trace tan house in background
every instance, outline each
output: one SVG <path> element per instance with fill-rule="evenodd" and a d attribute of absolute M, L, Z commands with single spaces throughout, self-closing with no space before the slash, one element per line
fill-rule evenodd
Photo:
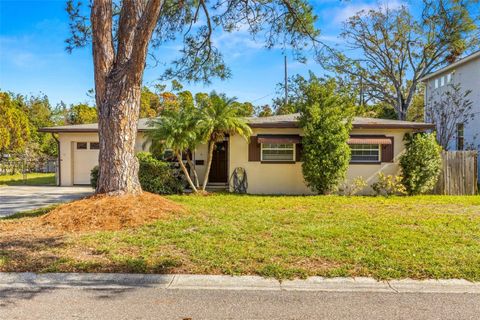
<path fill-rule="evenodd" d="M 249 142 L 239 136 L 230 136 L 216 146 L 209 178 L 209 185 L 228 188 L 229 179 L 236 168 L 244 168 L 249 182 L 247 192 L 251 194 L 311 194 L 312 192 L 305 183 L 301 169 L 302 139 L 302 129 L 298 127 L 298 114 L 286 115 L 247 119 L 253 133 Z M 352 152 L 352 158 L 347 175 L 347 180 L 362 176 L 371 186 L 380 171 L 392 175 L 399 174 L 399 157 L 405 149 L 403 138 L 406 133 L 421 131 L 434 128 L 432 124 L 369 118 L 355 118 L 349 142 Z M 87 124 L 42 128 L 41 132 L 50 132 L 58 135 L 60 164 L 57 177 L 59 185 L 66 186 L 90 184 L 90 170 L 98 164 L 98 154 L 99 150 L 97 124 Z M 203 178 L 207 156 L 207 145 L 201 145 L 192 153 L 199 176 Z M 136 151 L 148 151 L 148 143 L 145 145 L 145 131 L 149 130 L 148 119 L 139 119 Z"/>

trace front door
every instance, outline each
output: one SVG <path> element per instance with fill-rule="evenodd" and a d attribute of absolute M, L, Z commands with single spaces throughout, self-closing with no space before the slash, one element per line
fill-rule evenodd
<path fill-rule="evenodd" d="M 224 141 L 222 142 L 216 143 L 215 147 L 213 152 L 212 159 L 211 169 L 209 175 L 209 182 L 216 183 L 228 183 L 228 168 L 227 163 L 228 145 L 228 141 Z"/>

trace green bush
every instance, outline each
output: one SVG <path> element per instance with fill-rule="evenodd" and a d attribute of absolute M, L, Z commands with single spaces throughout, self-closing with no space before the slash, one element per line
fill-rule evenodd
<path fill-rule="evenodd" d="M 427 193 L 432 191 L 436 184 L 440 174 L 442 162 L 441 153 L 442 148 L 438 145 L 434 134 L 415 134 L 405 136 L 406 144 L 406 152 L 401 156 L 400 163 L 403 173 L 403 177 L 402 182 L 405 187 L 406 191 L 409 195 L 414 195 Z"/>
<path fill-rule="evenodd" d="M 92 188 L 96 189 L 97 184 L 99 175 L 99 166 L 95 166 L 91 171 L 90 178 L 90 183 L 92 187 Z"/>
<path fill-rule="evenodd" d="M 382 171 L 378 175 L 378 181 L 372 184 L 371 186 L 374 191 L 376 195 L 386 196 L 387 197 L 393 195 L 405 195 L 406 191 L 405 187 L 402 183 L 402 176 L 385 175 Z"/>
<path fill-rule="evenodd" d="M 304 134 L 302 141 L 303 146 L 302 169 L 304 178 L 308 186 L 320 194 L 325 194 L 335 191 L 345 178 L 350 159 L 350 149 L 347 143 L 351 126 L 351 112 L 353 103 L 351 97 L 341 91 L 338 85 L 332 80 L 325 81 L 311 76 L 308 84 L 302 88 L 302 94 L 305 98 L 300 107 L 301 112 L 300 121 Z"/>
<path fill-rule="evenodd" d="M 139 161 L 139 179 L 141 186 L 144 191 L 160 194 L 174 194 L 183 192 L 183 182 L 181 178 L 175 174 L 175 171 L 171 168 L 171 164 L 167 162 L 155 159 L 149 152 L 141 152 L 136 155 Z M 96 188 L 98 177 L 98 166 L 97 166 L 91 170 L 91 183 L 92 187 Z"/>

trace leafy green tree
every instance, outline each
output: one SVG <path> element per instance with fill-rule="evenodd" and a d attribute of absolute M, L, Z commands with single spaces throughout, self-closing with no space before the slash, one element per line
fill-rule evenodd
<path fill-rule="evenodd" d="M 146 133 L 148 139 L 155 144 L 161 144 L 166 148 L 171 149 L 175 155 L 180 166 L 185 176 L 187 181 L 194 192 L 198 193 L 198 177 L 192 161 L 188 158 L 191 169 L 194 173 L 195 183 L 185 165 L 182 159 L 183 153 L 189 157 L 189 150 L 194 150 L 201 140 L 197 125 L 199 117 L 197 108 L 181 108 L 178 110 L 171 110 L 167 109 L 163 111 L 160 117 L 152 119 L 151 123 L 154 128 Z"/>
<path fill-rule="evenodd" d="M 96 108 L 83 103 L 79 104 L 73 105 L 67 110 L 67 122 L 73 125 L 78 124 L 82 124 L 95 123 L 98 119 L 97 114 L 97 110 Z"/>
<path fill-rule="evenodd" d="M 254 115 L 255 109 L 252 103 L 248 102 L 243 102 L 243 103 L 235 101 L 232 104 L 234 105 L 232 106 L 238 109 L 237 115 L 243 117 L 250 117 Z"/>
<path fill-rule="evenodd" d="M 327 50 L 328 56 L 320 55 L 319 62 L 345 79 L 359 86 L 368 100 L 387 103 L 395 109 L 398 119 L 405 120 L 417 90 L 421 78 L 442 66 L 453 62 L 465 52 L 472 52 L 478 49 L 479 41 L 478 23 L 480 18 L 478 0 L 423 0 L 411 6 L 405 5 L 392 9 L 385 5 L 373 10 L 359 12 L 346 21 L 342 34 L 347 44 L 346 51 Z M 413 13 L 415 5 L 421 14 Z"/>
<path fill-rule="evenodd" d="M 415 134 L 405 136 L 406 144 L 406 152 L 401 156 L 400 160 L 403 176 L 402 182 L 406 189 L 409 195 L 413 195 L 426 193 L 432 191 L 438 180 L 441 169 L 442 162 L 441 153 L 442 148 L 437 142 L 434 134 Z"/>
<path fill-rule="evenodd" d="M 261 107 L 258 113 L 258 117 L 268 117 L 273 115 L 273 111 L 271 107 L 269 105 L 265 105 Z"/>
<path fill-rule="evenodd" d="M 138 179 L 138 162 L 134 154 L 134 148 L 140 106 L 142 82 L 148 55 L 152 58 L 159 57 L 155 49 L 160 49 L 168 42 L 181 41 L 182 48 L 171 63 L 157 61 L 168 65 L 162 78 L 208 82 L 213 78 L 226 79 L 231 74 L 213 40 L 213 36 L 219 32 L 229 33 L 244 29 L 255 39 L 263 38 L 266 49 L 276 46 L 288 48 L 301 58 L 303 49 L 317 49 L 320 43 L 317 39 L 319 32 L 315 27 L 316 18 L 311 4 L 305 0 L 288 1 L 253 1 L 235 0 L 223 2 L 202 0 L 198 1 L 144 0 L 91 0 L 84 8 L 78 0 L 68 0 L 67 5 L 72 35 L 67 41 L 68 50 L 92 44 L 96 102 L 99 112 L 99 126 L 100 150 L 99 157 L 100 173 L 96 192 L 113 195 L 141 193 L 141 188 Z"/>
<path fill-rule="evenodd" d="M 0 92 L 0 149 L 0 159 L 6 154 L 16 154 L 23 153 L 31 137 L 30 124 L 27 115 L 13 103 L 10 93 L 4 92 Z"/>
<path fill-rule="evenodd" d="M 140 113 L 139 118 L 148 118 L 157 116 L 159 113 L 161 108 L 160 97 L 155 93 L 151 91 L 148 87 L 144 86 L 142 89 L 140 101 Z"/>
<path fill-rule="evenodd" d="M 208 150 L 207 165 L 203 182 L 202 190 L 205 191 L 208 180 L 212 162 L 214 149 L 217 142 L 222 142 L 227 134 L 231 136 L 238 134 L 248 140 L 251 134 L 251 129 L 245 121 L 239 114 L 239 109 L 235 107 L 234 100 L 226 98 L 226 96 L 213 93 L 209 96 L 208 102 L 199 106 L 201 110 L 201 119 L 199 123 L 199 129 L 202 135 L 208 144 Z"/>
<path fill-rule="evenodd" d="M 302 170 L 307 185 L 315 191 L 321 194 L 327 194 L 335 190 L 345 178 L 350 159 L 350 149 L 347 143 L 350 134 L 354 102 L 352 97 L 342 91 L 333 79 L 323 81 L 311 74 L 309 80 L 300 87 L 303 98 L 297 102 L 301 110 L 300 123 L 304 133 L 302 141 L 303 147 Z"/>

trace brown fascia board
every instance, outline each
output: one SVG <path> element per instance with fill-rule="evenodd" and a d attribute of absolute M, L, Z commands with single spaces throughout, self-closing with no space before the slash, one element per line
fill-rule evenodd
<path fill-rule="evenodd" d="M 41 128 L 37 130 L 40 132 L 61 133 L 97 133 L 99 129 L 83 128 L 71 128 L 73 129 L 67 128 Z M 141 132 L 149 131 L 146 129 L 139 129 L 136 131 Z"/>
<path fill-rule="evenodd" d="M 418 123 L 419 124 L 414 123 L 412 124 L 353 124 L 353 129 L 412 129 L 423 130 L 434 129 L 436 125 L 432 124 Z M 41 128 L 37 131 L 41 132 L 62 133 L 94 133 L 98 132 L 98 129 L 84 128 L 76 128 L 78 129 L 70 128 Z M 252 128 L 298 128 L 299 126 L 298 122 L 273 122 L 271 123 L 254 123 L 248 124 Z M 148 129 L 138 129 L 138 132 L 144 132 L 148 131 Z"/>
<path fill-rule="evenodd" d="M 432 124 L 417 123 L 419 124 L 353 124 L 353 129 L 417 129 L 421 130 L 434 129 L 436 125 Z M 249 124 L 250 127 L 255 128 L 297 128 L 299 127 L 298 123 L 294 122 L 281 122 L 279 123 L 259 123 Z"/>
<path fill-rule="evenodd" d="M 417 124 L 355 124 L 354 123 L 353 128 L 358 129 L 417 129 L 421 130 L 434 129 L 436 125 L 432 124 L 429 124 L 419 123 Z"/>
<path fill-rule="evenodd" d="M 299 126 L 298 122 L 273 122 L 269 123 L 267 122 L 265 123 L 249 123 L 248 125 L 252 128 L 298 128 Z"/>

